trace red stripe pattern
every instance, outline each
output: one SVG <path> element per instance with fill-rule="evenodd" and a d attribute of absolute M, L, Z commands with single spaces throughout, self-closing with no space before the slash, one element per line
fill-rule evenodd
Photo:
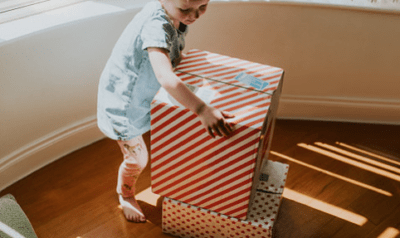
<path fill-rule="evenodd" d="M 153 192 L 168 197 L 211 210 L 242 219 L 246 218 L 258 145 L 260 140 L 261 129 L 269 108 L 271 96 L 264 94 L 198 78 L 194 78 L 189 84 L 201 87 L 206 87 L 214 92 L 214 98 L 210 104 L 216 108 L 234 114 L 235 118 L 229 121 L 236 125 L 234 135 L 229 138 L 222 138 L 212 139 L 208 134 L 195 114 L 187 109 L 180 107 L 173 107 L 157 100 L 157 96 L 152 104 L 151 139 L 151 176 Z"/>
<path fill-rule="evenodd" d="M 255 91 L 250 87 L 234 79 L 235 75 L 243 71 L 252 72 L 254 76 L 259 77 L 278 69 L 271 67 L 197 50 L 192 50 L 186 55 L 177 69 L 177 74 L 185 83 L 210 92 L 211 98 L 210 105 L 221 110 L 235 115 L 229 122 L 235 125 L 235 132 L 231 137 L 227 138 L 218 137 L 214 139 L 210 137 L 196 115 L 186 108 L 174 105 L 164 99 L 157 94 L 151 108 L 151 180 L 153 192 L 157 194 L 240 219 L 245 219 L 248 211 L 254 173 L 257 162 L 257 153 L 261 140 L 261 132 L 267 117 L 272 98 L 269 93 L 278 87 L 279 79 L 268 82 L 265 92 Z M 223 83 L 217 81 L 222 79 Z"/>

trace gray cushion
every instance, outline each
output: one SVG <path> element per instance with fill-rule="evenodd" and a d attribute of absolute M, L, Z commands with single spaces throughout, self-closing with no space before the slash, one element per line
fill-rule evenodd
<path fill-rule="evenodd" d="M 16 200 L 10 193 L 0 198 L 0 237 L 3 238 L 37 238 L 37 237 L 29 220 L 19 205 Z"/>

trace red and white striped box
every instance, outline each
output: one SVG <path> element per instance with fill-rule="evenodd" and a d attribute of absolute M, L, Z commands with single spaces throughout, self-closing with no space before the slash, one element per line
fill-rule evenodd
<path fill-rule="evenodd" d="M 270 107 L 266 124 L 263 129 L 268 130 L 261 133 L 264 137 L 263 142 L 260 146 L 260 153 L 264 157 L 256 162 L 260 163 L 268 159 L 276 118 L 275 116 L 277 112 L 280 97 L 282 90 L 284 71 L 282 68 L 266 65 L 232 57 L 197 49 L 192 49 L 187 52 L 176 69 L 177 75 L 185 82 L 189 82 L 195 78 L 199 77 L 232 85 L 262 92 L 269 94 L 273 96 Z M 255 175 L 259 176 L 259 171 L 255 170 Z M 260 168 L 261 164 L 257 164 L 255 168 Z"/>
<path fill-rule="evenodd" d="M 263 91 L 219 81 L 192 74 L 188 77 L 180 76 L 187 85 L 191 85 L 196 94 L 210 105 L 221 110 L 229 112 L 235 115 L 235 119 L 227 120 L 235 124 L 236 131 L 230 138 L 222 138 L 212 139 L 203 127 L 197 116 L 189 110 L 181 106 L 161 88 L 152 103 L 151 116 L 151 173 L 152 191 L 157 194 L 210 210 L 241 219 L 246 219 L 249 204 L 254 198 L 255 186 L 253 182 L 253 177 L 258 177 L 261 164 L 268 154 L 274 124 L 278 98 L 274 92 L 280 86 L 276 85 L 269 90 Z M 190 52 L 182 61 L 182 65 L 189 62 L 188 58 L 193 56 Z M 201 65 L 207 65 L 203 61 Z"/>
<path fill-rule="evenodd" d="M 263 143 L 262 128 L 267 116 L 272 97 L 265 94 L 216 82 L 211 85 L 209 80 L 199 78 L 195 81 L 192 81 L 190 85 L 195 85 L 197 94 L 206 94 L 212 97 L 207 100 L 211 106 L 235 115 L 234 119 L 227 120 L 234 124 L 235 130 L 232 136 L 228 138 L 223 137 L 211 138 L 197 116 L 188 109 L 181 106 L 174 105 L 173 99 L 161 88 L 152 103 L 151 114 L 151 175 L 152 191 L 157 194 L 242 219 L 246 218 L 252 187 L 252 183 L 257 160 L 258 145 Z"/>
<path fill-rule="evenodd" d="M 184 238 L 200 237 L 201 238 L 224 238 L 228 237 L 243 238 L 247 237 L 262 238 L 271 237 L 274 223 L 277 218 L 281 199 L 281 193 L 272 193 L 265 189 L 266 187 L 261 180 L 257 185 L 257 190 L 254 202 L 250 205 L 249 220 L 245 221 L 191 205 L 169 198 L 164 198 L 162 214 L 162 226 L 163 232 Z M 264 178 L 268 177 L 269 183 L 279 187 L 284 187 L 288 169 L 288 165 L 277 162 L 268 161 L 264 168 L 269 167 L 268 171 L 262 171 Z"/>

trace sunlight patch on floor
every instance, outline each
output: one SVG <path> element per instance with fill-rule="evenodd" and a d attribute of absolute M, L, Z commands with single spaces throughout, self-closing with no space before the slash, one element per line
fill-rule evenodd
<path fill-rule="evenodd" d="M 329 145 L 325 143 L 317 142 L 314 143 L 319 146 L 339 153 L 353 158 L 378 167 L 400 174 L 400 169 L 384 163 L 365 157 L 342 149 L 334 146 Z"/>
<path fill-rule="evenodd" d="M 298 146 L 321 154 L 337 160 L 365 170 L 374 173 L 400 182 L 400 176 L 396 174 L 394 174 L 385 170 L 379 169 L 375 167 L 365 164 L 361 162 L 355 161 L 351 159 L 337 154 L 321 148 L 312 145 L 308 145 L 304 143 L 299 143 Z"/>
<path fill-rule="evenodd" d="M 285 188 L 283 193 L 283 197 L 293 201 L 299 203 L 317 210 L 331 215 L 347 221 L 357 225 L 362 226 L 368 221 L 368 219 L 360 215 L 339 207 L 333 205 L 316 199 L 287 188 Z"/>
<path fill-rule="evenodd" d="M 371 156 L 376 158 L 393 164 L 398 165 L 400 166 L 400 162 L 383 156 L 379 155 L 376 154 L 362 149 L 356 148 L 358 147 L 351 146 L 341 142 L 336 142 L 336 144 L 361 153 Z"/>
<path fill-rule="evenodd" d="M 150 187 L 143 191 L 142 191 L 135 196 L 136 198 L 136 200 L 141 200 L 156 207 L 157 206 L 157 202 L 160 197 L 161 196 L 154 193 L 151 191 L 151 187 Z"/>
<path fill-rule="evenodd" d="M 398 229 L 391 227 L 389 227 L 384 230 L 386 231 L 382 231 L 384 232 L 380 234 L 377 238 L 396 238 L 400 233 L 400 231 Z"/>
<path fill-rule="evenodd" d="M 393 194 L 389 192 L 369 185 L 340 175 L 334 173 L 317 167 L 287 156 L 274 151 L 270 151 L 270 153 L 277 156 L 287 160 L 301 165 L 315 170 L 331 176 L 353 184 L 373 191 L 382 194 L 386 196 L 393 196 Z"/>

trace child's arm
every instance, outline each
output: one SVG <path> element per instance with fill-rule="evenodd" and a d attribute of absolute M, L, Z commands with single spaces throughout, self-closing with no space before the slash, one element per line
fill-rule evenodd
<path fill-rule="evenodd" d="M 199 98 L 187 88 L 180 78 L 176 76 L 173 70 L 167 50 L 160 48 L 154 48 L 152 47 L 147 49 L 148 51 L 150 61 L 157 79 L 163 88 L 180 103 L 199 116 L 202 123 L 213 138 L 215 139 L 214 132 L 220 136 L 229 136 L 233 130 L 225 119 L 233 116 L 218 110 L 212 107 L 207 105 Z"/>

